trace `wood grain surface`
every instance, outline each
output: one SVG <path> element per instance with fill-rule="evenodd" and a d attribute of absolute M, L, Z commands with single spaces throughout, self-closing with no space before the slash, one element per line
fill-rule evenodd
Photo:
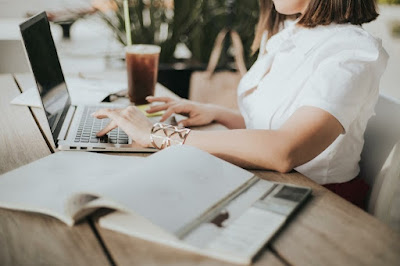
<path fill-rule="evenodd" d="M 35 213 L 15 211 L 0 209 L 0 265 L 4 266 L 9 265 L 92 265 L 111 265 L 88 222 L 83 222 L 73 227 L 69 227 L 52 217 L 47 216 Z"/>
<path fill-rule="evenodd" d="M 109 261 L 88 222 L 82 223 L 72 228 L 51 217 L 34 213 L 7 210 L 0 208 L 0 265 L 109 265 Z M 0 75 L 0 106 L 1 110 L 0 121 L 1 125 L 0 136 L 0 173 L 6 172 L 46 156 L 51 153 L 40 132 L 28 107 L 10 105 L 10 101 L 20 93 L 12 75 Z"/>
<path fill-rule="evenodd" d="M 144 265 L 148 266 L 163 265 L 168 265 L 172 266 L 179 265 L 195 265 L 220 266 L 233 265 L 222 261 L 217 260 L 193 253 L 156 243 L 125 235 L 102 228 L 96 222 L 96 226 L 106 246 L 117 265 Z M 271 251 L 266 250 L 261 252 L 260 257 L 256 260 L 254 265 L 267 265 L 276 266 L 285 265 L 281 260 L 274 255 Z"/>
<path fill-rule="evenodd" d="M 11 105 L 10 103 L 20 92 L 16 84 L 12 75 L 0 75 L 0 93 L 1 91 L 0 104 L 1 111 L 0 120 L 1 129 L 0 138 L 0 174 L 4 173 L 41 158 L 50 154 L 50 152 L 28 108 L 21 106 Z"/>
<path fill-rule="evenodd" d="M 281 174 L 269 171 L 252 171 L 257 175 L 267 180 L 311 187 L 313 189 L 312 196 L 305 205 L 283 228 L 273 239 L 256 260 L 254 265 L 400 265 L 400 236 L 384 224 L 362 210 L 298 173 Z M 223 262 L 121 234 L 99 227 L 95 216 L 90 223 L 85 222 L 75 227 L 70 228 L 52 218 L 43 215 L 4 210 L 0 208 L 0 265 L 28 264 L 33 261 L 42 264 L 72 265 L 79 264 L 101 265 L 109 263 L 119 265 L 225 265 Z M 2 125 L 14 125 L 0 132 L 0 143 L 2 148 L 0 152 L 1 172 L 7 171 L 49 154 L 49 149 L 41 137 L 40 129 L 34 127 L 35 122 L 28 108 L 4 106 L 19 92 L 11 76 L 0 76 L 1 92 L 8 96 L 0 98 L 1 106 L 4 115 L 0 118 Z M 112 73 L 105 75 L 94 74 L 86 78 L 107 78 L 118 81 L 124 78 L 124 73 Z M 26 75 L 17 76 L 19 86 L 24 90 L 32 85 L 32 80 Z M 46 123 L 43 110 L 32 110 L 38 123 Z M 156 95 L 167 95 L 174 98 L 173 93 L 158 84 Z M 14 137 L 20 141 L 20 150 L 9 145 Z M 224 128 L 214 125 L 203 130 L 218 130 Z M 48 133 L 43 125 L 42 129 L 46 136 Z M 141 154 L 129 154 L 137 156 L 145 156 Z M 106 256 L 110 258 L 108 262 Z"/>
<path fill-rule="evenodd" d="M 313 189 L 312 196 L 305 205 L 274 239 L 270 245 L 271 249 L 284 258 L 286 262 L 296 265 L 400 265 L 400 235 L 371 215 L 309 179 L 298 173 L 282 174 L 263 171 L 254 171 L 257 175 L 267 180 L 311 187 Z"/>

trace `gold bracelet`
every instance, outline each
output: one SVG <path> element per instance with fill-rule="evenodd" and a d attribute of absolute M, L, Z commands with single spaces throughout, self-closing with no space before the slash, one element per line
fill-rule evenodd
<path fill-rule="evenodd" d="M 151 142 L 153 146 L 154 147 L 160 150 L 173 145 L 183 145 L 185 142 L 187 137 L 191 130 L 192 129 L 184 128 L 179 128 L 175 126 L 163 124 L 161 123 L 155 123 L 152 128 L 150 136 Z M 156 145 L 156 140 L 161 140 L 162 142 L 160 146 Z"/>

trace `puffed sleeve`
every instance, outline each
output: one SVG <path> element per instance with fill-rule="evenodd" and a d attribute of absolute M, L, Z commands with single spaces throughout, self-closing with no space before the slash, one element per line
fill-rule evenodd
<path fill-rule="evenodd" d="M 330 113 L 340 122 L 344 129 L 343 133 L 347 132 L 350 125 L 359 115 L 366 101 L 373 96 L 378 97 L 379 85 L 380 78 L 387 64 L 388 56 L 382 47 L 380 42 L 365 32 L 342 32 L 332 36 L 326 43 L 322 45 L 315 56 L 314 64 L 312 73 L 304 88 L 301 106 L 311 106 L 320 108 Z"/>

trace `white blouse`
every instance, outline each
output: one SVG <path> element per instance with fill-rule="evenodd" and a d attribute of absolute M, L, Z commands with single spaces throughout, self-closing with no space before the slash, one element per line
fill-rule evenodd
<path fill-rule="evenodd" d="M 348 24 L 334 24 L 312 28 L 304 28 L 288 21 L 282 31 L 270 38 L 258 59 L 241 81 L 238 88 L 238 101 L 240 110 L 245 120 L 246 127 L 250 129 L 263 129 L 274 130 L 279 129 L 296 110 L 303 106 L 311 106 L 320 108 L 332 114 L 341 124 L 345 131 L 325 150 L 315 158 L 294 169 L 320 184 L 348 182 L 359 174 L 359 160 L 364 141 L 363 136 L 369 118 L 374 115 L 374 109 L 379 93 L 379 82 L 387 63 L 388 55 L 382 47 L 381 41 L 376 39 L 359 26 Z"/>

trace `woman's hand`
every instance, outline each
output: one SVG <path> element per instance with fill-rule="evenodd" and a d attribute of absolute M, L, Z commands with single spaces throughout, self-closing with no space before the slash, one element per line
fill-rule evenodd
<path fill-rule="evenodd" d="M 152 113 L 160 111 L 165 110 L 165 114 L 161 117 L 160 122 L 164 121 L 174 113 L 184 115 L 189 118 L 183 120 L 178 123 L 184 127 L 193 126 L 199 126 L 209 124 L 216 119 L 216 114 L 215 109 L 213 105 L 200 103 L 195 102 L 183 99 L 177 100 L 167 97 L 156 97 L 150 96 L 145 99 L 150 103 L 157 102 L 163 102 L 163 104 L 153 106 L 147 110 L 148 113 Z"/>
<path fill-rule="evenodd" d="M 103 109 L 99 110 L 92 114 L 93 117 L 100 119 L 109 118 L 111 121 L 106 127 L 97 133 L 98 138 L 99 137 L 103 136 L 107 133 L 117 127 L 119 127 L 133 140 L 140 145 L 144 147 L 152 147 L 150 139 L 150 135 L 151 129 L 153 125 L 150 121 L 140 110 L 133 106 L 130 106 L 124 109 Z"/>

